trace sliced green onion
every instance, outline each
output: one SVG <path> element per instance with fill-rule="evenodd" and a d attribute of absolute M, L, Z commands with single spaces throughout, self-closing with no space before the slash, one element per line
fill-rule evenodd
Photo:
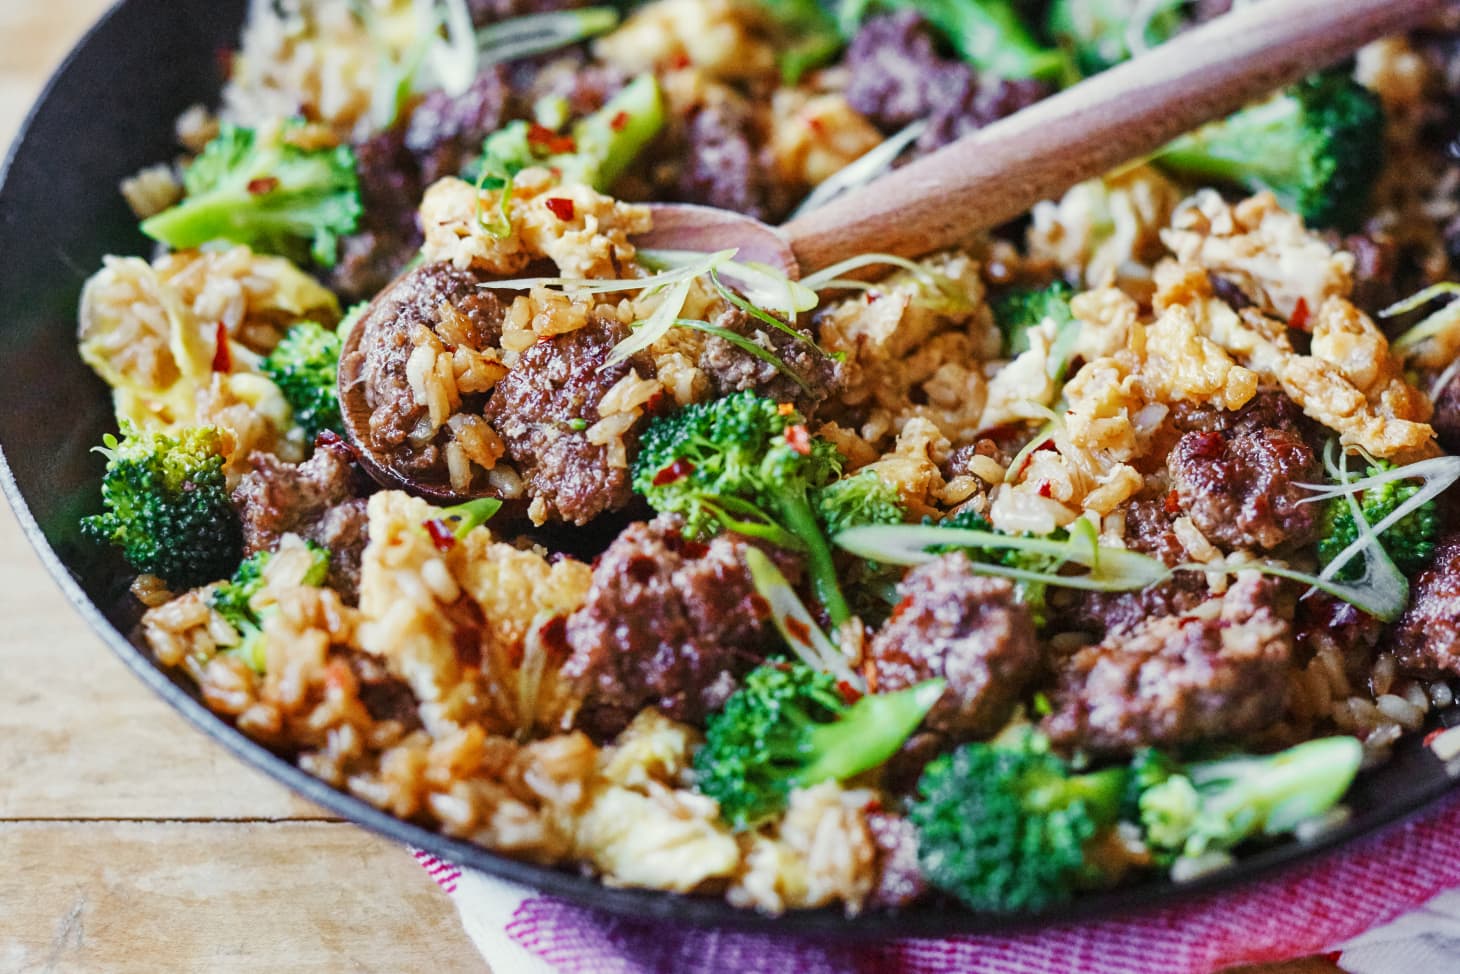
<path fill-rule="evenodd" d="M 1087 575 L 1063 575 L 1055 571 L 1033 571 L 973 561 L 976 572 L 1051 585 L 1098 591 L 1134 591 L 1168 579 L 1173 571 L 1158 559 L 1126 549 L 1100 546 L 1090 523 L 1082 521 L 1071 527 L 1071 538 L 1063 541 L 933 525 L 877 525 L 849 529 L 832 540 L 836 545 L 863 558 L 885 564 L 920 565 L 942 557 L 934 548 L 957 547 L 1018 551 L 1050 557 L 1064 564 L 1076 564 L 1090 569 Z"/>
<path fill-rule="evenodd" d="M 867 253 L 844 260 L 802 279 L 801 284 L 816 293 L 836 284 L 843 275 L 869 266 L 890 265 L 907 271 L 928 287 L 941 287 L 934 275 L 925 267 L 911 260 L 890 254 L 880 253 Z"/>
<path fill-rule="evenodd" d="M 520 16 L 491 24 L 476 33 L 476 43 L 483 64 L 495 64 L 558 50 L 610 31 L 618 25 L 620 17 L 617 10 L 610 6 L 597 6 L 573 10 L 550 12 Z"/>
<path fill-rule="evenodd" d="M 769 606 L 773 623 L 791 649 L 802 662 L 816 670 L 829 673 L 857 689 L 865 689 L 865 682 L 851 667 L 846 656 L 824 632 L 784 576 L 768 556 L 758 548 L 746 547 L 745 560 L 754 588 Z"/>
<path fill-rule="evenodd" d="M 800 313 L 814 309 L 820 301 L 816 292 L 793 280 L 773 268 L 757 262 L 739 262 L 728 260 L 716 265 L 721 276 L 739 282 L 746 299 L 761 307 L 780 312 L 794 320 Z M 658 269 L 673 269 L 694 266 L 705 259 L 706 253 L 697 251 L 644 249 L 639 252 L 638 259 L 647 266 Z"/>
<path fill-rule="evenodd" d="M 846 192 L 872 182 L 888 171 L 906 148 L 926 131 L 928 122 L 919 119 L 896 133 L 820 183 L 792 213 L 790 219 L 794 219 L 822 206 Z"/>
<path fill-rule="evenodd" d="M 1460 299 L 1450 302 L 1403 333 L 1391 343 L 1391 348 L 1405 358 L 1427 340 L 1431 339 L 1460 324 Z M 1460 295 L 1460 282 L 1443 282 L 1424 289 L 1411 297 L 1386 308 L 1379 313 L 1381 318 L 1389 318 L 1413 311 L 1444 295 Z"/>
<path fill-rule="evenodd" d="M 649 318 L 635 324 L 631 335 L 616 345 L 600 370 L 611 367 L 650 347 L 663 338 L 679 319 L 689 296 L 694 279 L 682 279 L 672 284 L 666 289 L 662 301 Z"/>
<path fill-rule="evenodd" d="M 709 276 L 712 284 L 721 297 L 735 307 L 762 323 L 782 332 L 822 353 L 827 355 L 811 337 L 765 311 L 751 302 L 734 293 L 721 282 L 717 271 L 711 271 Z"/>
<path fill-rule="evenodd" d="M 445 33 L 432 45 L 429 60 L 433 75 L 443 91 L 450 97 L 459 97 L 469 90 L 478 72 L 479 54 L 470 11 L 465 0 L 440 0 L 439 26 Z M 430 33 L 437 31 L 434 25 Z"/>
<path fill-rule="evenodd" d="M 493 289 L 528 290 L 538 287 L 553 288 L 580 293 L 594 294 L 638 290 L 653 291 L 700 277 L 721 266 L 735 255 L 736 250 L 726 250 L 715 253 L 699 255 L 700 259 L 695 263 L 674 268 L 642 278 L 606 279 L 548 277 L 513 279 L 492 282 L 485 286 Z"/>
<path fill-rule="evenodd" d="M 780 357 L 743 335 L 698 319 L 682 319 L 675 322 L 676 326 L 698 331 L 721 339 L 768 364 L 784 375 L 793 380 L 801 389 L 809 394 L 813 391 L 811 386 Z"/>

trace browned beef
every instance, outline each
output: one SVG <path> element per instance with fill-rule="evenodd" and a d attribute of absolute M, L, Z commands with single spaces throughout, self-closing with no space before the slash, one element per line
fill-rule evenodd
<path fill-rule="evenodd" d="M 1035 627 L 1028 609 L 1017 601 L 1014 586 L 1009 580 L 977 575 L 964 553 L 950 553 L 909 573 L 897 588 L 901 599 L 888 621 L 874 637 L 867 651 L 876 668 L 878 690 L 894 691 L 938 676 L 947 680 L 947 688 L 924 722 L 928 728 L 959 737 L 986 737 L 996 733 L 1008 719 L 1021 694 L 1040 666 L 1040 654 Z"/>
<path fill-rule="evenodd" d="M 1456 373 L 1435 393 L 1434 412 L 1431 424 L 1442 447 L 1449 453 L 1460 453 L 1460 373 Z"/>
<path fill-rule="evenodd" d="M 458 175 L 469 160 L 481 154 L 483 141 L 490 134 L 503 126 L 508 119 L 512 92 L 505 66 L 495 65 L 481 72 L 465 93 L 453 98 L 440 89 L 427 94 L 412 112 L 405 129 L 404 146 L 415 158 L 419 167 L 421 187 L 427 187 L 443 177 Z"/>
<path fill-rule="evenodd" d="M 699 365 L 709 379 L 712 397 L 719 398 L 747 389 L 780 402 L 791 402 L 806 416 L 811 417 L 840 381 L 842 368 L 836 360 L 822 353 L 807 341 L 799 340 L 783 331 L 761 324 L 739 309 L 731 307 L 717 317 L 712 324 L 748 338 L 780 359 L 800 381 L 768 362 L 718 337 L 709 337 Z"/>
<path fill-rule="evenodd" d="M 422 437 L 428 407 L 416 402 L 406 374 L 406 365 L 415 347 L 412 336 L 417 327 L 432 329 L 440 322 L 443 303 L 452 306 L 471 324 L 476 347 L 492 347 L 499 341 L 504 308 L 494 292 L 480 288 L 481 278 L 445 263 L 422 266 L 402 276 L 377 297 L 355 328 L 363 330 L 353 359 L 342 363 L 342 373 L 360 376 L 365 404 L 370 411 L 369 448 L 373 454 L 390 459 L 390 465 L 399 471 L 426 480 L 446 482 L 447 476 L 438 437 Z"/>
<path fill-rule="evenodd" d="M 424 238 L 417 224 L 416 212 L 423 191 L 418 166 L 397 131 L 378 133 L 356 146 L 357 167 L 364 210 L 358 232 L 342 240 L 337 264 L 329 273 L 326 283 L 348 302 L 367 300 L 385 287 L 420 249 Z"/>
<path fill-rule="evenodd" d="M 412 690 L 404 681 L 390 673 L 382 661 L 374 656 L 353 649 L 336 649 L 331 652 L 332 657 L 343 658 L 358 684 L 358 696 L 371 718 L 377 721 L 397 721 L 409 731 L 420 726 L 418 703 Z"/>
<path fill-rule="evenodd" d="M 1404 669 L 1416 675 L 1439 678 L 1460 675 L 1460 531 L 1443 536 L 1431 564 L 1413 580 L 1409 606 L 1390 632 L 1390 647 Z"/>
<path fill-rule="evenodd" d="M 1051 92 L 1047 86 L 1030 80 L 980 79 L 971 67 L 957 58 L 941 55 L 936 46 L 934 33 L 922 16 L 912 10 L 868 19 L 850 45 L 845 60 L 850 79 L 846 94 L 851 105 L 889 135 L 918 119 L 927 119 L 930 124 L 915 146 L 919 152 L 931 151 L 1032 104 Z"/>
<path fill-rule="evenodd" d="M 246 555 L 274 549 L 285 534 L 293 533 L 327 547 L 331 554 L 329 583 L 352 603 L 358 588 L 361 555 L 366 543 L 366 496 L 373 487 L 355 463 L 349 447 L 336 436 L 322 436 L 311 458 L 300 465 L 287 463 L 270 454 L 258 453 L 251 457 L 252 470 L 244 476 L 231 496 L 242 521 Z"/>
<path fill-rule="evenodd" d="M 1109 631 L 1132 627 L 1147 619 L 1189 611 L 1207 599 L 1208 590 L 1204 575 L 1193 572 L 1182 572 L 1163 582 L 1135 592 L 1104 592 L 1054 588 L 1049 594 L 1051 613 L 1063 628 L 1079 629 L 1101 635 Z M 1156 557 L 1170 567 L 1190 560 L 1172 526 L 1175 514 L 1168 510 L 1165 499 L 1138 499 L 1130 503 L 1125 512 L 1125 544 L 1129 549 Z"/>
<path fill-rule="evenodd" d="M 674 719 L 697 723 L 722 705 L 737 686 L 737 677 L 761 661 L 779 642 L 766 605 L 755 592 L 743 560 L 747 541 L 723 534 L 704 544 L 683 540 L 681 520 L 663 516 L 650 523 L 636 523 L 625 529 L 596 562 L 586 603 L 567 620 L 567 637 L 572 653 L 561 673 L 584 693 L 578 724 L 595 735 L 608 736 L 618 732 L 644 707 L 652 705 Z M 783 566 L 795 574 L 794 564 Z"/>
<path fill-rule="evenodd" d="M 1142 746 L 1179 747 L 1210 739 L 1230 739 L 1264 728 L 1280 717 L 1286 696 L 1286 676 L 1293 650 L 1292 628 L 1279 605 L 1279 587 L 1270 579 L 1242 578 L 1225 595 L 1188 614 L 1160 617 L 1108 635 L 1100 644 L 1082 649 L 1060 663 L 1051 712 L 1043 727 L 1058 745 L 1099 754 L 1127 753 Z"/>
<path fill-rule="evenodd" d="M 613 348 L 628 332 L 616 319 L 600 318 L 577 330 L 532 345 L 494 389 L 482 414 L 507 444 L 507 458 L 522 477 L 529 496 L 546 504 L 550 518 L 583 525 L 603 512 L 623 507 L 631 497 L 630 470 L 611 464 L 608 447 L 590 443 L 585 430 L 600 420 L 599 406 L 607 392 L 633 368 L 643 377 L 655 374 L 652 360 L 643 355 L 605 368 Z M 639 439 L 637 426 L 623 436 L 631 461 Z"/>
<path fill-rule="evenodd" d="M 918 864 L 918 836 L 916 827 L 903 816 L 887 812 L 875 811 L 867 816 L 868 827 L 878 851 L 877 870 L 877 883 L 871 896 L 870 905 L 882 908 L 899 908 L 912 904 L 926 892 L 927 886 Z"/>
<path fill-rule="evenodd" d="M 737 100 L 721 99 L 699 106 L 684 123 L 681 144 L 673 146 L 669 154 L 678 160 L 677 176 L 668 193 L 677 201 L 696 203 L 743 213 L 762 220 L 770 220 L 782 216 L 781 207 L 772 201 L 771 172 L 760 160 L 751 107 Z"/>
<path fill-rule="evenodd" d="M 1208 540 L 1232 549 L 1247 548 L 1266 550 L 1311 543 L 1318 527 L 1320 505 L 1303 502 L 1313 495 L 1299 484 L 1318 482 L 1323 475 L 1313 448 L 1306 439 L 1291 400 L 1279 393 L 1264 393 L 1236 413 L 1217 411 L 1189 411 L 1176 418 L 1177 425 L 1192 427 L 1178 441 L 1167 459 L 1167 467 L 1180 507 Z"/>

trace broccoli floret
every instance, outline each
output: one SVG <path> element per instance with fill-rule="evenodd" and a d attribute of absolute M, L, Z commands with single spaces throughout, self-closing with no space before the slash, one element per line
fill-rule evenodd
<path fill-rule="evenodd" d="M 1437 500 L 1430 500 L 1402 518 L 1379 536 L 1380 544 L 1397 567 L 1408 576 L 1422 569 L 1434 553 L 1440 528 L 1440 518 Z M 1327 503 L 1324 508 L 1317 552 L 1320 562 L 1326 565 L 1359 537 L 1348 498 L 1340 497 Z M 1364 490 L 1358 499 L 1365 521 L 1372 527 L 1424 487 L 1421 481 L 1392 480 L 1376 488 Z M 1340 581 L 1354 581 L 1363 574 L 1363 559 L 1353 559 L 1336 572 Z M 1395 467 L 1391 462 L 1380 460 L 1369 467 L 1367 477 L 1377 476 Z"/>
<path fill-rule="evenodd" d="M 291 327 L 277 347 L 261 362 L 261 368 L 276 384 L 293 411 L 294 421 L 310 443 L 325 429 L 343 434 L 343 424 L 337 392 L 337 375 L 342 342 L 340 335 L 313 322 L 304 322 Z"/>
<path fill-rule="evenodd" d="M 124 423 L 121 441 L 108 433 L 99 451 L 108 459 L 101 490 L 104 512 L 81 520 L 83 535 L 116 546 L 135 570 L 159 576 L 172 587 L 188 588 L 225 577 L 236 568 L 243 554 L 240 521 L 231 503 L 224 473 L 223 439 L 215 428 L 189 428 L 176 437 L 138 430 Z"/>
<path fill-rule="evenodd" d="M 852 527 L 879 524 L 897 524 L 905 521 L 906 509 L 897 487 L 887 482 L 874 471 L 868 469 L 836 481 L 812 492 L 812 500 L 818 519 L 824 527 L 827 536 L 832 537 Z"/>
<path fill-rule="evenodd" d="M 500 189 L 521 170 L 535 166 L 553 169 L 565 182 L 580 183 L 606 193 L 666 123 L 665 109 L 658 82 L 651 73 L 637 77 L 597 111 L 578 121 L 567 135 L 560 135 L 520 120 L 512 122 L 488 136 L 483 145 L 483 155 L 464 173 L 468 178 L 483 179 L 485 188 Z"/>
<path fill-rule="evenodd" d="M 894 693 L 868 695 L 849 705 L 840 693 L 834 677 L 798 662 L 770 661 L 751 672 L 719 713 L 708 720 L 705 743 L 693 757 L 696 788 L 719 802 L 721 818 L 738 831 L 753 827 L 783 811 L 792 790 L 830 780 L 844 780 L 887 762 L 918 725 L 943 691 L 943 680 L 934 680 Z"/>
<path fill-rule="evenodd" d="M 264 671 L 264 645 L 262 635 L 263 618 L 271 609 L 258 610 L 253 604 L 253 599 L 264 586 L 264 571 L 277 553 L 271 551 L 261 551 L 244 560 L 238 567 L 231 579 L 215 587 L 210 599 L 212 606 L 244 637 L 240 645 L 232 650 L 257 672 Z M 310 586 L 322 586 L 328 576 L 330 557 L 328 549 L 308 540 L 305 545 L 310 561 L 298 584 Z"/>
<path fill-rule="evenodd" d="M 1116 823 L 1127 773 L 1121 767 L 1076 776 L 1066 762 L 1050 752 L 1046 737 L 1028 729 L 993 743 L 968 743 L 930 763 L 923 773 L 908 815 L 919 831 L 919 863 L 928 882 L 953 895 L 973 909 L 995 912 L 1038 910 L 1067 899 L 1077 885 L 1098 875 L 1086 861 L 1086 847 L 1099 832 Z"/>
<path fill-rule="evenodd" d="M 1185 23 L 1180 13 L 1184 0 L 1159 0 L 1155 4 L 1142 0 L 1055 0 L 1049 10 L 1046 23 L 1049 34 L 1072 49 L 1081 72 L 1086 75 L 1098 73 L 1132 57 L 1131 43 L 1137 33 L 1145 46 L 1155 46 L 1171 38 Z"/>
<path fill-rule="evenodd" d="M 302 262 L 309 258 L 322 267 L 334 266 L 340 238 L 356 231 L 363 211 L 353 149 L 347 146 L 317 149 L 300 147 L 291 141 L 300 123 L 290 123 L 258 131 L 227 124 L 184 174 L 185 198 L 181 203 L 143 222 L 140 229 L 148 236 L 178 251 L 221 239 Z"/>
<path fill-rule="evenodd" d="M 1157 155 L 1156 162 L 1179 176 L 1198 181 L 1215 180 L 1237 184 L 1251 191 L 1270 189 L 1286 207 L 1300 214 L 1311 226 L 1353 229 L 1363 212 L 1382 163 L 1384 120 L 1382 107 L 1376 96 L 1346 74 L 1330 73 L 1311 77 L 1269 100 L 1242 110 L 1224 120 L 1212 123 L 1171 143 Z"/>
<path fill-rule="evenodd" d="M 1012 79 L 1032 78 L 1057 83 L 1067 80 L 1073 71 L 1069 58 L 1062 50 L 1041 46 L 1009 0 L 847 0 L 840 7 L 838 18 L 845 36 L 851 38 L 864 20 L 877 13 L 911 9 L 923 16 L 948 42 L 961 57 L 981 73 Z"/>
<path fill-rule="evenodd" d="M 1029 349 L 1028 331 L 1052 320 L 1058 330 L 1075 321 L 1070 305 L 1075 290 L 1064 281 L 1057 281 L 1043 288 L 1017 288 L 1006 292 L 993 302 L 994 319 L 1004 338 L 1004 354 L 1012 358 Z"/>
<path fill-rule="evenodd" d="M 811 504 L 810 493 L 833 482 L 840 472 L 844 460 L 831 442 L 809 435 L 804 419 L 791 408 L 747 390 L 725 398 L 691 406 L 652 421 L 644 433 L 634 466 L 633 486 L 656 510 L 684 516 L 686 537 L 705 537 L 722 530 L 731 530 L 806 554 L 814 591 L 837 627 L 852 615 L 838 584 L 830 548 Z"/>
<path fill-rule="evenodd" d="M 817 0 L 760 0 L 758 5 L 774 22 L 779 40 L 778 61 L 784 85 L 797 85 L 806 73 L 831 61 L 841 50 L 843 42 L 836 17 Z"/>
<path fill-rule="evenodd" d="M 1346 793 L 1362 761 L 1363 748 L 1356 739 L 1344 736 L 1308 741 L 1277 754 L 1266 756 L 1240 756 L 1192 764 L 1148 787 L 1139 798 L 1139 813 L 1148 846 L 1164 860 L 1230 849 L 1254 835 L 1279 835 L 1329 810 Z"/>

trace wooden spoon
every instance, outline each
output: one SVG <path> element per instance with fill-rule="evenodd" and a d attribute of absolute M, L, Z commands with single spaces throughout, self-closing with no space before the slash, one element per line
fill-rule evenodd
<path fill-rule="evenodd" d="M 739 247 L 741 259 L 776 265 L 795 278 L 865 252 L 887 252 L 911 258 L 954 245 L 1022 214 L 1039 201 L 1054 198 L 1076 184 L 1151 153 L 1178 136 L 1348 56 L 1368 42 L 1413 27 L 1443 8 L 1446 0 L 1266 0 L 1217 18 L 1140 56 L 988 126 L 778 228 L 729 212 L 674 204 L 654 204 L 655 229 L 635 240 L 642 248 L 711 251 Z"/>

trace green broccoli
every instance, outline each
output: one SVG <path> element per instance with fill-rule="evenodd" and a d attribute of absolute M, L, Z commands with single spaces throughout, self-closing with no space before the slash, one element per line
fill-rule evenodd
<path fill-rule="evenodd" d="M 1012 358 L 1030 349 L 1028 331 L 1040 326 L 1046 321 L 1053 321 L 1058 332 L 1075 321 L 1070 305 L 1075 293 L 1073 287 L 1063 281 L 1057 281 L 1041 288 L 1016 288 L 1006 292 L 991 303 L 995 321 L 1004 337 L 1004 354 Z"/>
<path fill-rule="evenodd" d="M 1422 569 L 1434 553 L 1440 528 L 1440 517 L 1437 500 L 1429 500 L 1380 534 L 1379 542 L 1394 563 L 1405 575 L 1412 575 Z M 1328 502 L 1324 508 L 1317 551 L 1320 562 L 1325 566 L 1359 537 L 1348 498 L 1340 497 Z M 1362 492 L 1357 499 L 1365 520 L 1372 527 L 1424 487 L 1423 482 L 1396 479 Z M 1345 564 L 1335 575 L 1341 581 L 1355 581 L 1363 574 L 1363 559 L 1354 559 Z M 1394 464 L 1379 459 L 1368 468 L 1367 476 L 1372 477 L 1394 469 Z"/>
<path fill-rule="evenodd" d="M 1354 779 L 1363 757 L 1363 746 L 1354 738 L 1342 736 L 1308 741 L 1277 754 L 1265 756 L 1242 755 L 1188 765 L 1147 787 L 1138 798 L 1139 815 L 1148 846 L 1164 861 L 1230 849 L 1256 835 L 1274 836 L 1293 830 L 1299 823 L 1323 814 L 1342 798 Z"/>
<path fill-rule="evenodd" d="M 1215 180 L 1237 184 L 1251 191 L 1270 189 L 1286 207 L 1300 214 L 1311 226 L 1352 230 L 1364 211 L 1383 160 L 1384 111 L 1376 96 L 1345 73 L 1327 73 L 1309 78 L 1269 100 L 1244 109 L 1222 121 L 1212 123 L 1169 144 L 1154 158 L 1158 164 L 1181 177 L 1197 181 Z"/>
<path fill-rule="evenodd" d="M 779 41 L 778 61 L 784 85 L 794 86 L 809 72 L 831 61 L 841 50 L 843 42 L 836 17 L 817 0 L 760 0 L 758 6 L 774 21 Z"/>
<path fill-rule="evenodd" d="M 840 589 L 831 552 L 811 503 L 811 493 L 828 485 L 838 477 L 844 460 L 831 442 L 809 435 L 804 419 L 793 409 L 747 390 L 719 400 L 693 405 L 651 421 L 644 434 L 633 472 L 633 487 L 658 511 L 683 515 L 686 537 L 705 537 L 722 530 L 731 530 L 806 554 L 813 588 L 835 627 L 852 616 Z"/>
<path fill-rule="evenodd" d="M 578 121 L 568 134 L 559 134 L 524 121 L 514 121 L 488 136 L 483 145 L 483 155 L 466 171 L 467 178 L 480 179 L 488 190 L 502 188 L 521 170 L 535 166 L 548 168 L 560 174 L 563 181 L 584 184 L 606 193 L 662 129 L 667 118 L 659 85 L 652 73 L 635 78 L 600 109 Z"/>
<path fill-rule="evenodd" d="M 924 770 L 908 815 L 919 831 L 919 863 L 927 880 L 977 911 L 1007 912 L 1038 910 L 1067 899 L 1076 886 L 1099 876 L 1085 857 L 1090 840 L 1117 821 L 1127 773 L 1123 766 L 1076 776 L 1066 762 L 1050 752 L 1047 738 L 1027 728 L 991 743 L 969 743 L 932 761 Z"/>
<path fill-rule="evenodd" d="M 843 478 L 812 492 L 811 502 L 827 536 L 832 537 L 850 528 L 870 524 L 902 524 L 906 517 L 906 508 L 897 487 L 887 482 L 873 470 L 865 469 L 855 474 Z"/>
<path fill-rule="evenodd" d="M 1032 78 L 1055 83 L 1067 81 L 1073 70 L 1068 55 L 1059 49 L 1042 47 L 1023 21 L 1011 0 L 845 0 L 840 7 L 838 17 L 844 36 L 850 38 L 867 18 L 878 13 L 911 9 L 919 13 L 942 35 L 964 60 L 981 72 L 1003 78 L 1019 79 Z"/>
<path fill-rule="evenodd" d="M 887 762 L 943 693 L 944 681 L 934 680 L 893 693 L 866 695 L 849 705 L 838 690 L 836 678 L 801 663 L 773 660 L 752 671 L 720 711 L 708 720 L 705 743 L 693 755 L 696 789 L 718 801 L 721 818 L 737 830 L 752 828 L 782 811 L 792 790 L 830 780 L 845 780 Z"/>
<path fill-rule="evenodd" d="M 228 576 L 243 557 L 240 520 L 232 505 L 224 473 L 223 439 L 217 428 L 186 429 L 176 437 L 138 430 L 124 423 L 121 441 L 108 433 L 99 451 L 108 459 L 101 490 L 104 512 L 81 520 L 83 535 L 117 547 L 136 571 L 157 575 L 171 586 L 187 588 Z"/>
<path fill-rule="evenodd" d="M 1047 13 L 1046 27 L 1050 35 L 1073 50 L 1079 69 L 1086 75 L 1096 74 L 1132 57 L 1132 41 L 1154 47 L 1172 37 L 1185 24 L 1181 12 L 1184 0 L 1157 0 L 1153 3 L 1142 0 L 1055 0 Z"/>
<path fill-rule="evenodd" d="M 264 644 L 262 636 L 263 619 L 271 609 L 260 610 L 253 605 L 253 600 L 264 587 L 264 571 L 277 553 L 272 551 L 261 551 L 244 560 L 238 567 L 231 579 L 215 587 L 210 599 L 211 605 L 244 637 L 240 645 L 232 650 L 257 672 L 264 672 Z M 330 561 L 329 550 L 313 542 L 304 542 L 310 560 L 298 584 L 309 586 L 323 586 L 328 574 Z"/>
<path fill-rule="evenodd" d="M 141 229 L 148 236 L 178 251 L 222 239 L 303 263 L 308 257 L 324 268 L 336 262 L 339 238 L 356 231 L 363 211 L 354 152 L 348 145 L 321 149 L 302 148 L 290 141 L 300 125 L 295 121 L 261 132 L 228 124 L 184 173 L 185 198 L 181 203 L 142 222 Z"/>
<path fill-rule="evenodd" d="M 343 424 L 337 390 L 337 378 L 342 339 L 338 333 L 313 322 L 303 322 L 290 328 L 281 341 L 261 364 L 261 370 L 273 380 L 293 410 L 294 421 L 310 443 L 323 431 L 328 430 L 343 434 Z"/>

